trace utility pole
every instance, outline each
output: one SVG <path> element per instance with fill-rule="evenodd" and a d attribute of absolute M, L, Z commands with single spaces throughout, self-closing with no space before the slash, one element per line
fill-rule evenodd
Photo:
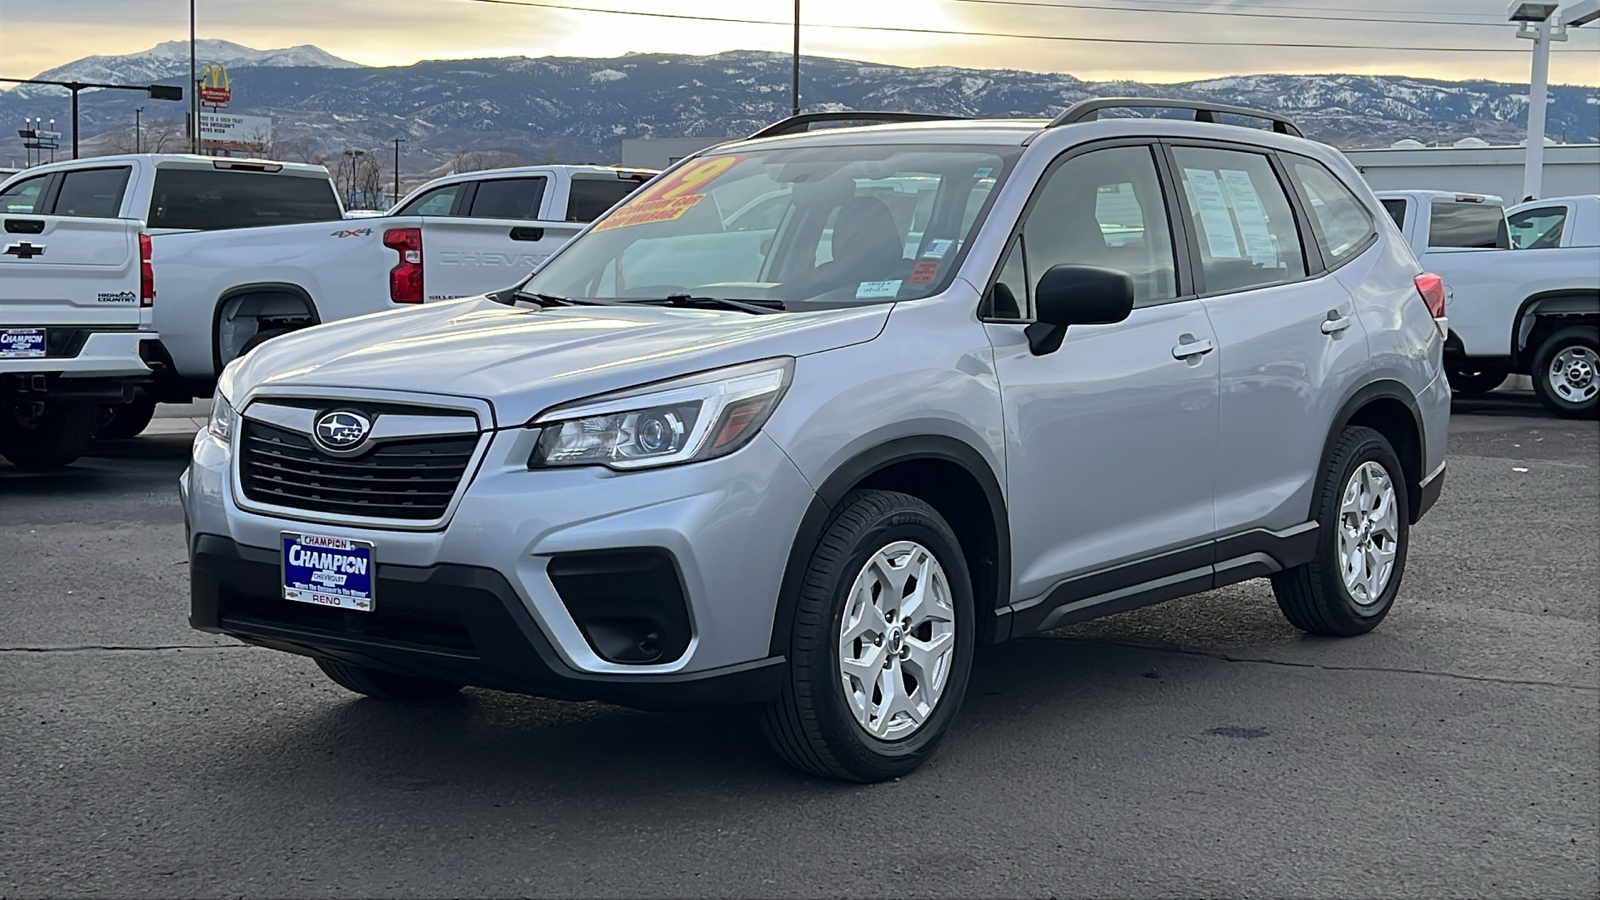
<path fill-rule="evenodd" d="M 201 151 L 198 77 L 196 55 L 196 0 L 189 1 L 190 34 L 190 54 L 189 83 L 195 91 L 190 103 L 191 137 L 191 151 L 197 155 Z"/>
<path fill-rule="evenodd" d="M 791 115 L 798 115 L 800 111 L 800 24 L 801 0 L 795 0 L 794 9 L 793 43 L 792 66 Z"/>
<path fill-rule="evenodd" d="M 400 144 L 408 141 L 402 137 L 396 137 L 392 139 L 394 149 L 394 182 L 393 201 L 391 205 L 399 202 L 401 195 L 400 160 Z"/>

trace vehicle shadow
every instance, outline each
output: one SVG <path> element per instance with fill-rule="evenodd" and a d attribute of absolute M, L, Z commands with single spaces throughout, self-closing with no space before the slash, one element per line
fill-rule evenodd
<path fill-rule="evenodd" d="M 1531 391 L 1518 391 L 1500 390 L 1478 395 L 1452 394 L 1451 415 L 1468 415 L 1488 417 L 1528 417 L 1558 420 L 1559 417 L 1548 411 Z"/>
<path fill-rule="evenodd" d="M 44 471 L 28 471 L 20 469 L 0 458 L 0 495 L 43 497 L 103 496 L 110 492 L 151 489 L 151 485 L 160 484 L 169 489 L 186 466 L 190 455 L 190 438 L 185 435 L 164 434 L 143 436 L 127 440 L 96 442 L 80 460 L 62 468 Z"/>
<path fill-rule="evenodd" d="M 326 805 L 342 794 L 366 795 L 373 791 L 432 794 L 428 801 L 494 796 L 497 807 L 529 802 L 529 811 L 570 802 L 594 809 L 627 807 L 629 817 L 653 811 L 676 818 L 683 795 L 713 785 L 719 790 L 776 797 L 882 788 L 831 782 L 798 773 L 785 766 L 765 747 L 755 710 L 742 708 L 673 713 L 642 712 L 598 703 L 568 703 L 472 689 L 458 696 L 432 704 L 404 706 L 356 697 L 295 718 L 269 734 L 240 734 L 241 747 L 220 736 L 210 775 L 223 780 L 263 781 L 288 804 Z M 1011 732 L 1025 744 L 1094 708 L 1102 709 L 1109 693 L 1120 707 L 1154 699 L 1163 687 L 1152 665 L 1160 651 L 1098 639 L 1027 639 L 981 649 L 958 722 L 933 763 L 918 776 L 958 778 L 970 766 L 993 767 L 992 748 Z"/>

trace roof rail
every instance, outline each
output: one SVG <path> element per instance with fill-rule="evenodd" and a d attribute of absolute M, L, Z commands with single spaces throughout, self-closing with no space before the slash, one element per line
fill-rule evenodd
<path fill-rule="evenodd" d="M 1274 132 L 1303 138 L 1301 130 L 1291 119 L 1275 113 L 1248 108 L 1193 101 L 1152 98 L 1094 98 L 1075 103 L 1050 122 L 1049 128 L 1098 119 L 1100 110 L 1138 108 L 1191 110 L 1195 113 L 1194 122 L 1220 123 L 1218 116 L 1224 114 L 1264 120 L 1270 122 Z"/>
<path fill-rule="evenodd" d="M 895 112 L 836 111 L 830 112 L 804 113 L 788 117 L 764 128 L 749 136 L 746 140 L 809 132 L 812 125 L 833 122 L 858 122 L 878 124 L 945 120 L 963 118 L 958 116 L 934 114 Z"/>

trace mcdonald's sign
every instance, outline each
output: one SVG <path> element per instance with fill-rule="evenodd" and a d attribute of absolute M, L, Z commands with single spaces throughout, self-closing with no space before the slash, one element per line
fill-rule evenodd
<path fill-rule="evenodd" d="M 226 107 L 231 99 L 231 84 L 228 73 L 222 65 L 205 64 L 202 69 L 198 92 L 201 103 L 214 108 Z"/>

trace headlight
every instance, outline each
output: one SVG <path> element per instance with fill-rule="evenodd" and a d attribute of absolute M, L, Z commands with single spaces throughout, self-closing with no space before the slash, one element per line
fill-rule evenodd
<path fill-rule="evenodd" d="M 788 386 L 794 360 L 780 358 L 708 372 L 591 399 L 547 411 L 533 421 L 543 428 L 529 461 L 530 468 L 565 466 L 602 465 L 625 470 L 708 459 L 734 452 L 755 436 L 773 411 Z"/>
<path fill-rule="evenodd" d="M 237 418 L 237 414 L 220 388 L 214 392 L 208 429 L 211 434 L 225 443 L 230 443 Z"/>

